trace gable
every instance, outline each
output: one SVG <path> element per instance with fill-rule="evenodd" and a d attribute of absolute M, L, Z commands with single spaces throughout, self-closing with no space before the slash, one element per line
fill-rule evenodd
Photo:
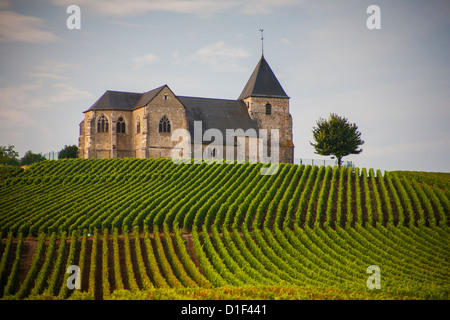
<path fill-rule="evenodd" d="M 130 111 L 138 109 L 147 105 L 166 87 L 172 95 L 176 97 L 167 85 L 164 85 L 144 93 L 125 92 L 119 91 L 115 91 L 107 90 L 89 109 L 83 112 L 95 110 L 117 110 Z"/>
<path fill-rule="evenodd" d="M 164 85 L 162 86 L 157 88 L 142 94 L 140 98 L 135 104 L 134 109 L 136 109 L 147 105 L 160 93 L 163 88 L 167 86 L 168 85 Z"/>

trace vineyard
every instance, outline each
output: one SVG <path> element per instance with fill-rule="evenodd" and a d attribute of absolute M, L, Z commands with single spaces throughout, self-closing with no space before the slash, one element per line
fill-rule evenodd
<path fill-rule="evenodd" d="M 263 164 L 236 163 L 232 164 L 175 164 L 169 159 L 74 159 L 40 162 L 19 173 L 2 175 L 0 183 L 0 296 L 4 299 L 450 299 L 450 174 L 435 174 L 399 172 L 384 172 L 364 169 L 280 164 L 276 175 L 260 175 Z M 380 267 L 381 289 L 369 289 L 367 268 L 373 265 Z M 71 273 L 65 272 L 72 264 L 79 267 L 80 289 L 70 289 L 67 285 Z"/>

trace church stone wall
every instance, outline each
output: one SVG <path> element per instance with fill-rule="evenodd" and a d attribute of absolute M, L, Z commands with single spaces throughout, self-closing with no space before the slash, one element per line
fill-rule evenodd
<path fill-rule="evenodd" d="M 145 114 L 145 107 L 143 107 L 133 111 L 132 115 L 133 125 L 131 133 L 133 137 L 133 147 L 135 151 L 135 157 L 140 158 L 146 158 L 147 134 L 147 117 Z M 138 118 L 140 125 L 140 132 L 137 132 L 137 126 Z"/>
<path fill-rule="evenodd" d="M 270 129 L 279 129 L 279 162 L 293 163 L 293 151 L 292 118 L 289 112 L 289 99 L 285 98 L 274 98 L 250 97 L 245 100 L 250 117 L 257 122 L 259 129 L 268 129 L 268 139 L 270 139 Z M 266 115 L 266 106 L 269 102 L 271 106 L 271 115 Z"/>
<path fill-rule="evenodd" d="M 188 129 L 188 122 L 184 107 L 174 95 L 171 90 L 166 87 L 146 106 L 132 111 L 108 110 L 96 110 L 85 112 L 85 119 L 80 123 L 79 156 L 86 158 L 117 158 L 128 157 L 151 158 L 171 158 L 172 154 L 172 148 L 179 142 L 171 141 L 171 137 L 173 130 L 180 128 Z M 97 132 L 97 122 L 102 113 L 108 120 L 109 127 L 108 132 Z M 171 132 L 159 132 L 159 122 L 164 115 L 169 119 L 171 126 Z M 116 127 L 119 116 L 124 119 L 126 126 L 125 133 L 117 133 Z M 137 123 L 138 117 L 140 124 L 140 133 L 137 132 Z"/>
<path fill-rule="evenodd" d="M 79 131 L 78 150 L 78 157 L 81 158 L 86 158 L 84 157 L 85 145 L 85 132 L 84 134 L 85 128 L 85 121 L 83 120 L 79 125 Z"/>
<path fill-rule="evenodd" d="M 94 111 L 94 115 L 95 117 L 93 122 L 91 126 L 91 137 L 92 153 L 94 158 L 109 158 L 113 156 L 111 153 L 111 133 L 113 129 L 112 116 L 112 111 L 108 110 L 103 111 Z M 108 119 L 108 132 L 97 132 L 97 122 L 99 118 L 100 118 L 102 114 Z"/>
<path fill-rule="evenodd" d="M 125 157 L 134 157 L 134 153 L 135 154 L 132 141 L 133 141 L 133 130 L 132 111 L 116 111 L 111 112 L 112 121 L 113 125 L 112 129 L 110 133 L 111 137 L 112 150 L 114 153 L 114 157 L 124 158 Z M 125 133 L 117 133 L 117 122 L 120 117 L 122 117 L 125 123 Z"/>
<path fill-rule="evenodd" d="M 188 122 L 184 106 L 180 102 L 168 87 L 164 87 L 161 91 L 149 104 L 146 108 L 147 110 L 147 140 L 148 152 L 147 157 L 152 158 L 160 157 L 165 158 L 171 158 L 172 148 L 179 143 L 176 141 L 171 141 L 172 132 L 176 129 L 188 129 Z M 171 127 L 171 132 L 159 132 L 159 122 L 164 115 L 169 119 Z"/>

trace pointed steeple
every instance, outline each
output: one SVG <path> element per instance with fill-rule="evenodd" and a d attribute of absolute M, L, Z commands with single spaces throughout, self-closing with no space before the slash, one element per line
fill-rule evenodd
<path fill-rule="evenodd" d="M 259 97 L 282 98 L 289 98 L 282 87 L 278 80 L 265 59 L 263 55 L 254 70 L 242 92 L 237 100 L 243 100 L 249 97 Z"/>

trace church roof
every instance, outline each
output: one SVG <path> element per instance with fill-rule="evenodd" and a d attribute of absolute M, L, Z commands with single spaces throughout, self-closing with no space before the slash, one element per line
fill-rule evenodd
<path fill-rule="evenodd" d="M 245 104 L 243 101 L 222 99 L 204 98 L 195 97 L 177 96 L 180 102 L 185 106 L 188 119 L 189 119 L 189 131 L 193 140 L 194 138 L 194 121 L 202 121 L 202 134 L 209 129 L 217 129 L 221 131 L 225 144 L 226 134 L 226 129 L 241 129 L 245 131 L 249 129 L 255 129 L 257 134 L 257 123 L 251 119 L 249 115 Z"/>
<path fill-rule="evenodd" d="M 254 70 L 242 92 L 238 99 L 239 100 L 243 100 L 249 97 L 260 97 L 283 98 L 289 98 L 282 87 L 278 80 L 265 59 L 263 55 Z"/>
<path fill-rule="evenodd" d="M 166 85 L 164 85 L 144 93 L 139 93 L 107 90 L 87 111 L 96 110 L 122 110 L 129 111 L 134 110 L 143 106 L 147 105 Z"/>
<path fill-rule="evenodd" d="M 143 94 L 130 92 L 112 91 L 108 90 L 90 107 L 88 111 L 93 110 L 133 110 L 135 105 L 139 100 Z"/>

